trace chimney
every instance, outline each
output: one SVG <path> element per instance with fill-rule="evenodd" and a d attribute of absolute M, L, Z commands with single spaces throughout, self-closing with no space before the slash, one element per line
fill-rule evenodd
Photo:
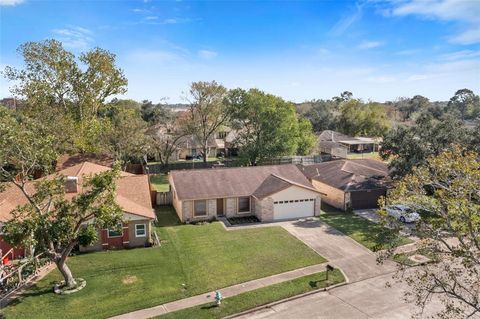
<path fill-rule="evenodd" d="M 78 177 L 74 176 L 67 176 L 65 183 L 66 192 L 69 193 L 77 193 L 78 191 Z"/>

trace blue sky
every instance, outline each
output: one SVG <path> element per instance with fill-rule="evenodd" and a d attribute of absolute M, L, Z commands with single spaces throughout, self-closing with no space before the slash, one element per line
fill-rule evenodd
<path fill-rule="evenodd" d="M 6 65 L 21 66 L 22 61 L 15 48 L 27 41 L 38 41 L 49 38 L 61 40 L 66 48 L 77 54 L 96 46 L 110 50 L 117 55 L 118 64 L 124 71 L 129 81 L 127 97 L 142 100 L 181 102 L 191 82 L 199 80 L 216 80 L 228 87 L 258 88 L 296 102 L 317 98 L 330 98 L 345 90 L 352 91 L 356 97 L 381 101 L 420 94 L 435 100 L 448 100 L 457 89 L 467 87 L 479 94 L 480 84 L 480 1 L 437 0 L 295 1 L 141 1 L 62 1 L 0 0 L 0 68 Z M 8 83 L 0 79 L 0 96 L 8 96 Z"/>

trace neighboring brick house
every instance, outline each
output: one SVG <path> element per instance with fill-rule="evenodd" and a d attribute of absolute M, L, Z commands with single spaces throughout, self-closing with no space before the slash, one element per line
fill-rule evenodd
<path fill-rule="evenodd" d="M 171 186 L 173 206 L 182 222 L 191 222 L 214 219 L 218 217 L 234 217 L 255 215 L 260 221 L 265 222 L 314 216 L 318 216 L 320 212 L 320 192 L 313 187 L 308 180 L 294 164 L 282 165 L 230 168 L 222 168 L 195 170 L 175 171 L 169 172 L 169 181 Z"/>
<path fill-rule="evenodd" d="M 323 202 L 345 211 L 349 208 L 357 209 L 374 208 L 378 207 L 378 201 L 381 196 L 386 196 L 389 183 L 388 173 L 389 173 L 387 165 L 380 161 L 369 159 L 359 159 L 355 160 L 336 160 L 312 165 L 298 166 L 315 188 L 325 194 L 321 196 Z"/>
<path fill-rule="evenodd" d="M 84 247 L 80 247 L 80 251 L 87 251 L 128 247 L 138 247 L 143 246 L 151 241 L 151 224 L 155 217 L 151 202 L 149 181 L 147 175 L 136 175 L 124 172 L 121 172 L 116 184 L 116 201 L 121 206 L 124 211 L 123 218 L 123 227 L 122 232 L 118 233 L 112 230 L 103 229 L 99 231 L 99 241 L 92 246 Z M 59 171 L 56 173 L 66 176 L 66 186 L 67 192 L 65 196 L 70 199 L 82 192 L 83 178 L 112 168 L 88 162 L 84 162 Z M 11 212 L 19 205 L 25 204 L 28 201 L 21 191 L 14 185 L 8 185 L 5 191 L 0 193 L 0 248 L 5 255 L 11 248 L 2 238 L 1 233 L 1 224 L 7 221 L 11 218 Z M 18 248 L 13 251 L 15 258 L 20 255 L 24 255 L 23 248 Z M 28 184 L 27 188 L 34 193 L 34 188 L 33 184 Z M 55 175 L 50 175 L 43 178 L 51 178 Z"/>

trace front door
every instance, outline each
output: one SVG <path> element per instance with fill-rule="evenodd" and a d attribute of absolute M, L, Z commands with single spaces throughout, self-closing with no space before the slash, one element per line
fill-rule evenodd
<path fill-rule="evenodd" d="M 217 199 L 216 208 L 217 212 L 217 216 L 223 216 L 224 214 L 224 199 L 219 198 L 221 199 Z"/>

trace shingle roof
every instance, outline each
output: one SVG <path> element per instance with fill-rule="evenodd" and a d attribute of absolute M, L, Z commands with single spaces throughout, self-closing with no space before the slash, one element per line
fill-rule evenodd
<path fill-rule="evenodd" d="M 188 200 L 231 197 L 248 196 L 252 195 L 261 198 L 285 188 L 286 184 L 299 186 L 316 192 L 308 180 L 299 170 L 295 165 L 291 164 L 286 165 L 258 166 L 253 167 L 223 168 L 193 170 L 171 171 L 170 178 L 175 188 L 177 195 L 180 200 Z"/>
<path fill-rule="evenodd" d="M 125 212 L 140 216 L 154 219 L 155 217 L 151 203 L 149 183 L 147 175 L 136 175 L 121 171 L 120 176 L 117 180 L 117 194 L 116 198 L 117 202 Z M 5 191 L 0 193 L 0 222 L 8 221 L 11 217 L 11 212 L 19 205 L 27 204 L 27 200 L 19 188 L 9 182 Z M 78 192 L 82 192 L 83 178 L 92 175 L 109 170 L 112 168 L 88 162 L 83 163 L 72 166 L 58 172 L 57 174 L 68 176 L 74 176 L 78 177 Z M 27 190 L 32 193 L 34 192 L 34 183 L 27 183 Z M 74 197 L 77 193 L 67 193 L 65 197 L 70 198 Z M 47 179 L 53 178 L 57 175 L 53 174 L 43 178 Z"/>
<path fill-rule="evenodd" d="M 359 159 L 357 160 L 337 160 L 316 164 L 303 166 L 299 165 L 299 169 L 303 172 L 306 177 L 312 180 L 316 180 L 339 189 L 346 191 L 352 191 L 385 188 L 388 181 L 388 169 L 387 165 L 380 161 L 369 159 Z"/>

